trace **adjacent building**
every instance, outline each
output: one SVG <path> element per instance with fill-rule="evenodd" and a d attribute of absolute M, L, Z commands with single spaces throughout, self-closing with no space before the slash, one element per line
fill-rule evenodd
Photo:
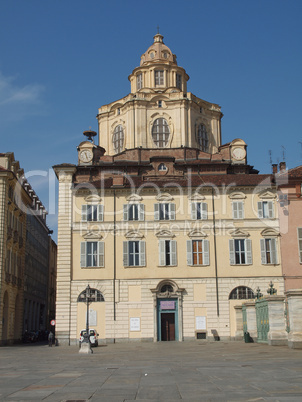
<path fill-rule="evenodd" d="M 277 172 L 277 165 L 274 166 L 279 191 L 278 201 L 280 222 L 281 242 L 281 254 L 283 273 L 285 284 L 285 290 L 298 289 L 302 289 L 302 274 L 301 269 L 302 259 L 302 200 L 301 196 L 302 180 L 302 166 L 300 166 L 287 170 L 284 162 L 281 162 L 279 172 Z"/>
<path fill-rule="evenodd" d="M 101 107 L 98 112 L 99 138 L 98 145 L 94 143 L 95 132 L 85 132 L 87 139 L 78 145 L 78 165 L 65 163 L 54 167 L 59 183 L 58 252 L 56 319 L 56 336 L 62 344 L 76 344 L 81 329 L 86 326 L 86 286 L 91 288 L 89 315 L 90 326 L 95 328 L 104 342 L 132 340 L 166 341 L 208 338 L 214 335 L 224 339 L 234 338 L 236 330 L 234 305 L 254 297 L 257 288 L 264 290 L 272 280 L 280 295 L 284 292 L 280 250 L 280 232 L 277 199 L 277 187 L 273 175 L 261 175 L 247 163 L 247 143 L 238 138 L 227 144 L 221 142 L 221 120 L 223 116 L 219 105 L 204 100 L 187 91 L 188 73 L 177 64 L 176 57 L 164 43 L 162 35 L 156 34 L 153 43 L 141 57 L 140 65 L 130 75 L 131 92 L 123 98 Z"/>
<path fill-rule="evenodd" d="M 24 171 L 20 166 L 19 161 L 15 160 L 13 153 L 0 153 L 0 160 L 0 345 L 9 344 L 21 341 L 24 331 L 33 331 L 44 330 L 49 319 L 47 314 L 48 308 L 47 294 L 48 290 L 50 232 L 46 224 L 46 218 L 47 212 L 35 192 L 25 178 Z"/>

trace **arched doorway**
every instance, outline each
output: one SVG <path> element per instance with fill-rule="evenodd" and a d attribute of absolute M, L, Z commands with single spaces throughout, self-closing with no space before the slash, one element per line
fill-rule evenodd
<path fill-rule="evenodd" d="M 106 338 L 106 310 L 105 299 L 101 291 L 92 287 L 90 290 L 90 298 L 91 304 L 89 304 L 89 325 L 90 329 L 94 329 L 99 335 L 99 343 Z M 79 336 L 81 331 L 86 328 L 87 311 L 86 298 L 86 288 L 77 296 L 77 325 L 76 329 L 77 333 L 77 340 Z"/>
<path fill-rule="evenodd" d="M 154 300 L 154 341 L 183 341 L 182 318 L 182 292 L 185 290 L 179 287 L 173 280 L 164 280 L 159 283 L 155 289 L 151 289 Z"/>
<path fill-rule="evenodd" d="M 14 340 L 20 340 L 22 336 L 22 306 L 20 302 L 20 298 L 19 295 L 17 295 L 15 301 L 15 314 L 14 333 Z"/>
<path fill-rule="evenodd" d="M 238 330 L 237 326 L 235 306 L 238 306 L 242 304 L 246 301 L 252 299 L 256 298 L 252 289 L 246 286 L 238 286 L 231 291 L 229 295 L 229 301 L 230 323 L 230 334 L 231 338 L 236 338 Z"/>
<path fill-rule="evenodd" d="M 7 290 L 4 294 L 3 303 L 3 312 L 2 335 L 2 343 L 7 343 L 8 337 L 8 331 L 9 313 L 8 315 L 9 309 L 9 302 Z"/>

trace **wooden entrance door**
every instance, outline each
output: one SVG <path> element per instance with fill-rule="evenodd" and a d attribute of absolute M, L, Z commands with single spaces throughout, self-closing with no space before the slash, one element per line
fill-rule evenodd
<path fill-rule="evenodd" d="M 175 313 L 161 313 L 161 340 L 164 341 L 174 341 L 175 339 Z"/>

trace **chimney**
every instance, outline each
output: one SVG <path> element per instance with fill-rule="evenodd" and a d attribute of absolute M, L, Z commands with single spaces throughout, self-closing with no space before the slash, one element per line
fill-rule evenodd
<path fill-rule="evenodd" d="M 278 164 L 272 164 L 272 170 L 273 174 L 277 174 L 278 172 Z"/>
<path fill-rule="evenodd" d="M 286 163 L 287 162 L 283 161 L 281 163 L 280 161 L 279 167 L 280 171 L 286 170 Z"/>

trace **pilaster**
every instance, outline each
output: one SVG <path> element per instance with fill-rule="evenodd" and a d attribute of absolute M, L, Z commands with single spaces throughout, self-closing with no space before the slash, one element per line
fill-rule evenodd
<path fill-rule="evenodd" d="M 242 340 L 243 336 L 243 329 L 242 310 L 242 305 L 237 305 L 235 306 L 234 306 L 236 317 L 236 327 L 235 336 L 235 340 Z"/>
<path fill-rule="evenodd" d="M 56 173 L 59 181 L 58 220 L 58 242 L 57 265 L 57 283 L 56 318 L 56 337 L 61 344 L 70 344 L 71 296 L 71 280 L 72 258 L 72 240 L 71 236 L 72 230 L 72 183 L 73 175 L 76 169 L 74 165 L 69 166 L 63 165 L 53 167 Z"/>
<path fill-rule="evenodd" d="M 268 303 L 269 326 L 268 339 L 268 344 L 274 346 L 287 345 L 288 339 L 287 333 L 285 329 L 284 306 L 284 301 L 285 297 L 283 296 L 272 295 L 265 298 Z"/>
<path fill-rule="evenodd" d="M 295 349 L 302 349 L 302 322 L 301 318 L 302 306 L 302 289 L 292 289 L 285 292 L 286 298 L 287 296 L 288 306 L 289 321 L 290 327 L 290 331 L 288 335 L 288 347 Z"/>
<path fill-rule="evenodd" d="M 254 342 L 257 341 L 257 325 L 256 316 L 255 301 L 249 301 L 245 303 L 244 303 L 246 307 L 247 323 L 247 331 L 249 332 L 250 336 Z"/>

